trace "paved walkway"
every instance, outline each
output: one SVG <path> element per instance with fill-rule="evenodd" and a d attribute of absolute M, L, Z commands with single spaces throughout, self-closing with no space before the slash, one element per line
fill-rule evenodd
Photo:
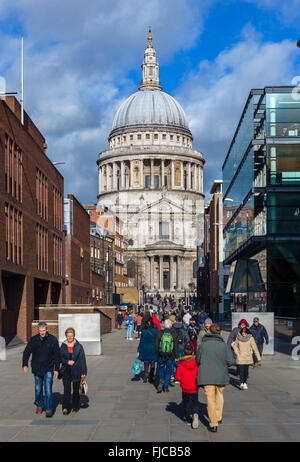
<path fill-rule="evenodd" d="M 223 423 L 214 435 L 207 430 L 207 416 L 204 390 L 199 390 L 199 406 L 200 424 L 199 429 L 193 429 L 183 422 L 180 387 L 170 388 L 170 394 L 157 394 L 154 387 L 134 378 L 131 372 L 139 340 L 129 341 L 124 340 L 125 329 L 105 336 L 103 342 L 103 357 L 88 357 L 88 367 L 89 401 L 82 401 L 83 407 L 78 414 L 62 415 L 60 400 L 61 400 L 62 382 L 56 380 L 53 388 L 55 402 L 58 406 L 55 415 L 50 419 L 35 414 L 33 378 L 31 374 L 25 375 L 21 368 L 21 359 L 24 346 L 8 349 L 6 361 L 0 361 L 0 441 L 18 442 L 23 441 L 93 441 L 124 442 L 158 441 L 171 442 L 206 441 L 210 442 L 227 441 L 300 441 L 300 361 L 294 361 L 287 355 L 276 353 L 275 357 L 263 357 L 263 367 L 250 371 L 249 390 L 241 391 L 234 384 L 235 379 L 232 374 L 232 384 L 226 387 Z"/>

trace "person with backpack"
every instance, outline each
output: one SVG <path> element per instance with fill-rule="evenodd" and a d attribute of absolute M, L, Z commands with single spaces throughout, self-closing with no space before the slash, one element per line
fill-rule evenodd
<path fill-rule="evenodd" d="M 180 314 L 177 314 L 176 319 L 176 320 L 173 324 L 171 330 L 176 332 L 175 333 L 177 334 L 179 346 L 179 357 L 183 356 L 184 348 L 189 342 L 190 340 L 187 330 L 184 327 L 182 322 L 182 318 Z"/>
<path fill-rule="evenodd" d="M 198 416 L 198 391 L 197 380 L 198 366 L 196 362 L 193 348 L 190 344 L 186 344 L 184 351 L 184 357 L 181 359 L 176 372 L 176 379 L 180 384 L 181 389 L 182 387 L 182 402 L 184 409 L 184 413 L 186 421 L 190 425 L 192 422 L 192 428 L 198 428 L 199 423 Z M 191 422 L 191 415 L 193 416 L 193 420 Z M 191 413 L 189 408 L 189 407 L 191 407 Z"/>
<path fill-rule="evenodd" d="M 179 346 L 177 334 L 173 331 L 171 331 L 172 326 L 172 322 L 168 319 L 166 319 L 164 325 L 164 330 L 159 331 L 156 337 L 156 351 L 158 355 L 158 367 L 159 383 L 157 389 L 157 393 L 165 392 L 169 392 L 169 385 L 172 373 L 174 367 L 174 363 L 175 359 L 179 357 Z"/>
<path fill-rule="evenodd" d="M 159 331 L 154 325 L 152 318 L 149 318 L 146 322 L 143 330 L 141 335 L 140 342 L 138 347 L 139 359 L 140 361 L 144 362 L 144 377 L 143 382 L 146 383 L 149 381 L 149 383 L 153 383 L 154 377 L 155 368 L 155 364 L 158 360 L 158 356 L 156 350 L 156 337 Z"/>
<path fill-rule="evenodd" d="M 197 349 L 197 340 L 199 332 L 199 329 L 197 325 L 195 320 L 192 318 L 191 318 L 187 332 L 189 337 L 189 342 L 191 346 L 192 346 L 195 353 L 196 353 Z"/>

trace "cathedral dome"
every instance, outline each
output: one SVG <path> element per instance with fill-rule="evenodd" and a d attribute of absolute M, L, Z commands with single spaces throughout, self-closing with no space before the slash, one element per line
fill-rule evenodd
<path fill-rule="evenodd" d="M 156 89 L 143 89 L 145 90 L 140 90 L 129 97 L 126 101 L 122 103 L 114 118 L 112 130 L 116 130 L 137 125 L 160 125 L 189 130 L 187 118 L 180 104 L 172 97 L 166 93 Z"/>

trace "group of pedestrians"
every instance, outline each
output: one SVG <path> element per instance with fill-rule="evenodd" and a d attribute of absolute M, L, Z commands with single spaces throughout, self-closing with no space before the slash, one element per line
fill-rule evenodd
<path fill-rule="evenodd" d="M 228 368 L 234 364 L 238 365 L 238 373 L 240 377 L 240 389 L 246 391 L 249 365 L 261 364 L 261 356 L 264 340 L 268 343 L 268 336 L 266 330 L 259 322 L 259 318 L 254 318 L 253 323 L 250 330 L 246 320 L 241 320 L 238 327 L 232 331 L 226 344 L 221 334 L 221 327 L 213 323 L 211 318 L 202 316 L 200 321 L 200 315 L 188 311 L 180 312 L 174 310 L 170 315 L 165 315 L 158 320 L 159 315 L 146 312 L 143 317 L 141 337 L 138 347 L 139 358 L 144 364 L 144 383 L 154 383 L 157 389 L 157 393 L 169 393 L 169 387 L 179 383 L 182 389 L 182 399 L 185 421 L 194 428 L 198 428 L 199 424 L 198 407 L 198 393 L 200 386 L 204 389 L 207 401 L 207 408 L 209 420 L 209 430 L 215 432 L 222 421 L 222 417 L 224 401 L 223 394 L 225 386 L 230 383 Z"/>
<path fill-rule="evenodd" d="M 75 337 L 75 330 L 69 327 L 65 332 L 66 339 L 62 344 L 60 348 L 56 337 L 48 333 L 48 325 L 44 322 L 40 322 L 38 326 L 40 332 L 30 339 L 23 353 L 22 367 L 25 373 L 28 374 L 28 365 L 30 356 L 32 357 L 31 362 L 31 367 L 35 382 L 35 398 L 36 414 L 42 414 L 44 410 L 46 417 L 52 417 L 54 410 L 52 388 L 54 379 L 62 378 L 63 384 L 62 412 L 65 416 L 71 412 L 78 412 L 80 408 L 80 385 L 86 379 L 87 373 L 86 359 L 84 349 Z M 71 403 L 71 388 L 73 384 L 73 394 Z"/>

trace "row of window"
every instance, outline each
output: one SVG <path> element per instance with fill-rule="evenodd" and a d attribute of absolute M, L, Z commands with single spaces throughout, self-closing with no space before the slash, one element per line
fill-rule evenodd
<path fill-rule="evenodd" d="M 114 137 L 111 142 L 111 146 L 114 146 L 118 144 L 125 143 L 129 141 L 135 141 L 135 140 L 139 141 L 144 140 L 149 141 L 151 140 L 151 136 L 150 132 L 145 134 L 133 134 Z M 191 142 L 188 137 L 178 135 L 168 134 L 170 135 L 164 134 L 153 133 L 153 140 L 156 141 L 160 140 L 181 143 L 184 145 L 191 146 Z"/>
<path fill-rule="evenodd" d="M 36 212 L 39 216 L 45 220 L 48 220 L 48 180 L 46 176 L 37 168 L 36 169 Z"/>
<path fill-rule="evenodd" d="M 23 225 L 22 212 L 5 202 L 5 210 L 6 232 L 6 259 L 16 264 L 23 265 Z"/>
<path fill-rule="evenodd" d="M 21 202 L 22 200 L 22 151 L 12 139 L 6 134 L 5 137 L 5 185 L 4 187 L 6 192 L 11 195 L 16 199 Z"/>

